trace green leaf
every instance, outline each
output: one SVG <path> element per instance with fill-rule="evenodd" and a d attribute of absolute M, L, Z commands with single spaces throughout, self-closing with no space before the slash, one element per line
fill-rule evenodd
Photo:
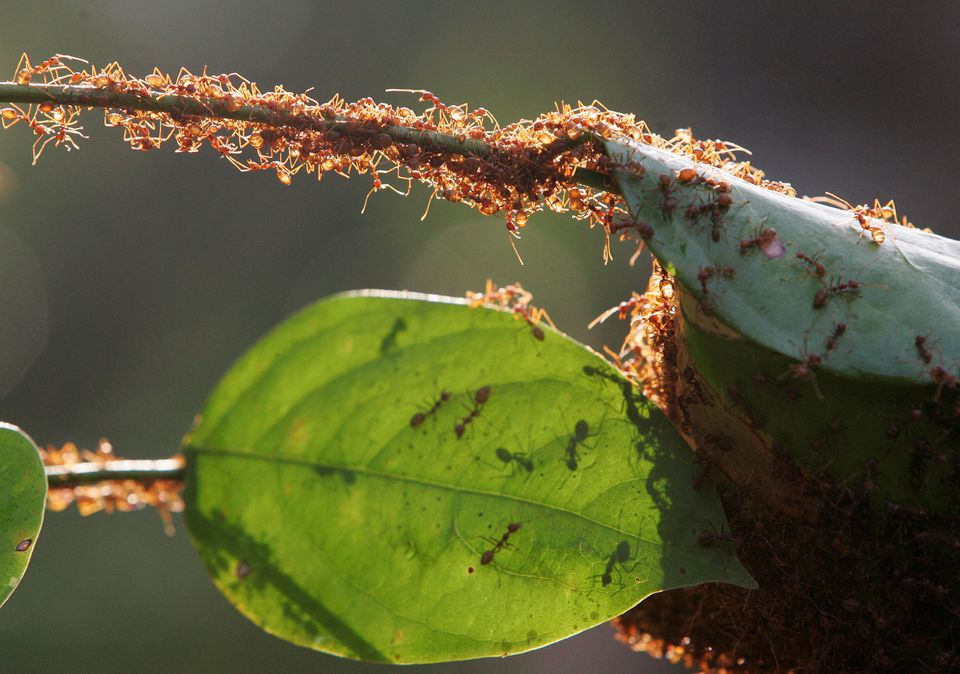
<path fill-rule="evenodd" d="M 47 482 L 42 461 L 33 441 L 17 427 L 0 421 L 0 476 L 4 476 L 0 488 L 0 605 L 2 605 L 17 587 L 28 566 L 43 520 L 47 488 Z"/>
<path fill-rule="evenodd" d="M 218 588 L 251 620 L 276 636 L 316 649 L 370 661 L 431 662 L 517 653 L 556 641 L 614 617 L 655 591 L 713 581 L 755 585 L 728 549 L 698 545 L 699 534 L 724 532 L 725 520 L 714 489 L 694 490 L 694 456 L 666 419 L 601 358 L 561 334 L 546 328 L 541 341 L 526 323 L 503 311 L 468 308 L 461 299 L 376 292 L 327 298 L 286 321 L 249 351 L 218 385 L 184 447 L 188 456 L 187 523 Z"/>
<path fill-rule="evenodd" d="M 930 383 L 936 366 L 953 369 L 960 358 L 960 242 L 874 219 L 867 221 L 884 232 L 886 240 L 881 246 L 872 241 L 852 213 L 765 189 L 674 154 L 641 144 L 607 141 L 607 147 L 617 171 L 620 188 L 634 218 L 646 221 L 655 231 L 647 243 L 660 262 L 671 266 L 684 286 L 703 300 L 704 294 L 698 275 L 705 267 L 729 267 L 736 274 L 732 278 L 717 274 L 705 284 L 715 315 L 727 325 L 761 345 L 800 361 L 815 353 L 823 357 L 822 367 L 841 375 L 869 379 L 894 379 L 910 383 Z M 689 218 L 687 208 L 706 205 L 717 199 L 717 191 L 705 182 L 671 183 L 668 207 L 663 191 L 657 187 L 662 175 L 673 181 L 680 170 L 693 167 L 706 178 L 722 179 L 731 186 L 732 205 L 717 212 L 716 222 L 710 210 Z M 756 246 L 741 247 L 741 242 L 757 238 L 763 229 L 774 229 L 784 254 L 768 248 L 769 256 Z M 817 293 L 850 281 L 859 282 L 860 289 L 828 294 L 819 308 L 814 306 Z M 834 349 L 827 348 L 838 323 L 846 324 L 846 333 Z M 917 336 L 925 338 L 933 362 L 925 363 L 917 347 Z M 815 266 L 796 257 L 800 252 L 823 266 L 824 275 L 818 278 Z"/>

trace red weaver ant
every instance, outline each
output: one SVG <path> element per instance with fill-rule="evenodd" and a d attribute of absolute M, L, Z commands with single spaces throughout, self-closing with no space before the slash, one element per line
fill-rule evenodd
<path fill-rule="evenodd" d="M 837 341 L 845 334 L 847 327 L 847 323 L 839 322 L 835 324 L 833 331 L 826 341 L 826 351 L 829 352 L 836 348 Z"/>
<path fill-rule="evenodd" d="M 491 539 L 494 544 L 493 548 L 482 553 L 480 561 L 481 565 L 486 565 L 492 562 L 495 554 L 503 548 L 507 546 L 510 535 L 516 533 L 521 527 L 521 523 L 511 523 L 507 525 L 507 529 L 498 541 Z"/>
<path fill-rule="evenodd" d="M 786 248 L 782 242 L 777 238 L 777 234 L 775 230 L 771 228 L 764 228 L 758 236 L 748 239 L 741 240 L 739 246 L 742 254 L 748 253 L 751 249 L 755 247 L 761 250 L 765 256 L 771 259 L 779 258 L 786 254 Z"/>
<path fill-rule="evenodd" d="M 927 337 L 922 335 L 917 335 L 915 338 L 915 344 L 917 351 L 924 363 L 929 364 L 932 359 L 932 355 L 927 347 Z"/>
<path fill-rule="evenodd" d="M 631 299 L 621 302 L 616 306 L 605 311 L 598 316 L 588 325 L 588 330 L 603 322 L 615 313 L 617 314 L 619 320 L 626 320 L 640 306 L 646 301 L 641 295 L 634 293 Z"/>
<path fill-rule="evenodd" d="M 420 426 L 426 419 L 432 415 L 446 402 L 450 399 L 451 395 L 447 390 L 442 390 L 439 397 L 426 412 L 418 412 L 411 417 L 410 426 L 415 428 Z"/>
<path fill-rule="evenodd" d="M 824 308 L 831 297 L 844 293 L 858 294 L 860 289 L 860 283 L 856 280 L 852 280 L 845 282 L 840 282 L 839 277 L 836 283 L 818 290 L 813 301 L 813 308 Z"/>
<path fill-rule="evenodd" d="M 819 262 L 815 259 L 801 252 L 798 252 L 795 257 L 810 266 L 817 277 L 822 278 L 826 272 L 824 265 Z"/>
<path fill-rule="evenodd" d="M 478 417 L 482 411 L 483 406 L 487 403 L 491 394 L 490 386 L 483 386 L 474 394 L 474 406 L 468 415 L 460 420 L 455 426 L 455 434 L 459 440 L 464 434 L 468 425 L 474 421 L 474 419 Z"/>

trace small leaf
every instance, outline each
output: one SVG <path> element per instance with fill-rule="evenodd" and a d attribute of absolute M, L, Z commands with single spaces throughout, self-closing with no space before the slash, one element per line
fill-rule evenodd
<path fill-rule="evenodd" d="M 43 521 L 47 488 L 47 482 L 42 461 L 32 440 L 17 427 L 0 422 L 0 513 L 0 605 L 2 605 L 17 587 L 30 561 Z"/>
<path fill-rule="evenodd" d="M 196 428 L 188 435 L 187 523 L 219 589 L 251 620 L 277 636 L 316 649 L 370 661 L 431 662 L 516 653 L 557 641 L 617 615 L 655 591 L 713 581 L 754 584 L 728 549 L 697 545 L 698 534 L 723 532 L 726 521 L 713 489 L 694 490 L 693 454 L 666 419 L 603 360 L 565 336 L 548 328 L 540 341 L 525 322 L 503 311 L 469 308 L 455 299 L 382 292 L 335 297 L 318 303 L 282 324 L 247 353 L 216 388 Z"/>
<path fill-rule="evenodd" d="M 681 283 L 703 301 L 705 287 L 715 316 L 746 337 L 777 352 L 804 361 L 813 353 L 822 357 L 822 367 L 843 376 L 929 384 L 935 377 L 935 366 L 954 370 L 960 358 L 960 242 L 871 218 L 864 219 L 870 227 L 882 230 L 886 242 L 876 245 L 851 212 L 780 194 L 665 151 L 625 141 L 606 143 L 614 165 L 625 167 L 616 173 L 632 217 L 645 220 L 655 231 L 648 244 L 659 261 L 674 270 Z M 728 183 L 730 204 L 713 210 L 720 193 L 703 180 L 669 183 L 669 196 L 664 193 L 659 179 L 673 180 L 682 170 L 693 168 L 703 177 Z M 844 346 L 826 353 L 838 324 L 845 324 Z M 917 336 L 922 337 L 936 362 L 926 362 L 917 346 Z M 733 270 L 701 281 L 700 273 L 708 267 Z M 775 238 L 762 234 L 774 230 Z"/>

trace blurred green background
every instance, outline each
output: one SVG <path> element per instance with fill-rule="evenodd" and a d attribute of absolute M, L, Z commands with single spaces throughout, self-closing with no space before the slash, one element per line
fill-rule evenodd
<path fill-rule="evenodd" d="M 60 51 L 101 64 L 118 59 L 131 73 L 187 68 L 241 73 L 265 86 L 279 81 L 292 91 L 315 87 L 315 98 L 371 96 L 410 105 L 415 102 L 385 88 L 429 88 L 446 101 L 486 106 L 504 123 L 551 108 L 556 100 L 599 99 L 612 109 L 635 112 L 662 133 L 690 125 L 697 134 L 745 144 L 771 177 L 792 182 L 801 194 L 837 193 L 854 203 L 891 198 L 916 223 L 952 237 L 959 234 L 955 190 L 960 180 L 960 142 L 954 121 L 960 106 L 960 6 L 953 3 L 690 3 L 338 2 L 159 2 L 117 1 L 4 3 L 0 29 L 0 73 L 12 75 L 21 50 L 38 60 Z M 22 127 L 0 134 L 0 417 L 25 428 L 38 442 L 92 444 L 106 434 L 123 457 L 145 458 L 171 455 L 217 379 L 252 342 L 293 310 L 327 294 L 363 286 L 457 294 L 482 287 L 486 278 L 524 283 L 565 331 L 595 347 L 620 344 L 623 324 L 586 332 L 589 319 L 644 286 L 646 265 L 628 268 L 629 247 L 617 247 L 614 263 L 601 264 L 602 236 L 563 216 L 533 217 L 520 246 L 526 265 L 520 267 L 507 242 L 503 220 L 436 202 L 427 221 L 419 222 L 429 191 L 420 187 L 407 199 L 378 194 L 362 217 L 359 212 L 370 180 L 298 179 L 287 189 L 268 174 L 241 175 L 211 154 L 131 153 L 94 112 L 84 122 L 91 139 L 70 155 L 50 148 L 37 167 L 30 168 L 31 135 Z M 178 535 L 167 539 L 154 512 L 81 518 L 74 512 L 50 514 L 30 571 L 0 615 L 0 670 L 13 672 L 162 671 L 388 671 L 299 649 L 262 633 L 233 610 L 210 583 L 178 517 Z M 651 672 L 672 669 L 614 643 L 611 627 L 603 626 L 555 646 L 511 659 L 406 669 L 435 672 Z"/>

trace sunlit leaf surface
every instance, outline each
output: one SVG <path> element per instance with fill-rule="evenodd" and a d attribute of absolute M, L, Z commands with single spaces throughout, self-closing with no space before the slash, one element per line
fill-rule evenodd
<path fill-rule="evenodd" d="M 506 312 L 471 308 L 448 298 L 379 292 L 325 299 L 286 321 L 248 352 L 218 385 L 185 445 L 189 461 L 187 522 L 216 584 L 238 609 L 269 632 L 302 645 L 350 657 L 376 661 L 427 662 L 516 653 L 556 641 L 605 621 L 659 590 L 718 580 L 752 587 L 753 582 L 725 546 L 701 546 L 696 539 L 706 531 L 721 539 L 725 524 L 718 499 L 710 486 L 695 491 L 693 454 L 665 418 L 599 357 L 560 333 L 545 328 L 539 340 L 529 325 Z"/>

